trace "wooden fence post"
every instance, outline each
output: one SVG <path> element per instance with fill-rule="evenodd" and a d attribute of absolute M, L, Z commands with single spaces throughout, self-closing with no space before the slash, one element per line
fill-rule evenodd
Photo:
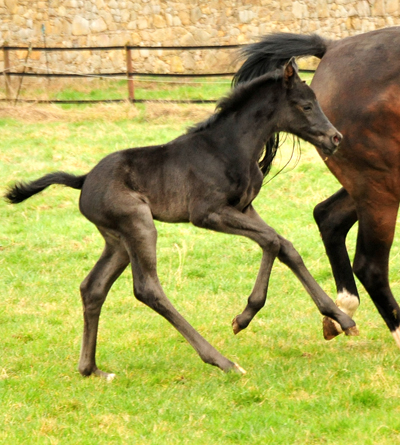
<path fill-rule="evenodd" d="M 129 100 L 130 102 L 134 102 L 134 83 L 132 74 L 133 70 L 132 62 L 131 49 L 127 46 L 125 46 L 126 53 L 127 71 L 127 76 Z"/>
<path fill-rule="evenodd" d="M 29 48 L 26 55 L 23 69 L 22 74 L 24 74 L 26 70 L 26 68 L 30 54 L 32 50 L 32 43 L 30 43 Z M 18 101 L 19 95 L 21 90 L 22 84 L 24 77 L 22 76 L 24 75 L 20 76 L 20 80 L 18 90 L 15 99 L 15 105 Z"/>
<path fill-rule="evenodd" d="M 3 50 L 4 56 L 4 77 L 5 81 L 6 97 L 8 99 L 10 99 L 10 79 L 9 72 L 10 68 L 9 57 L 9 53 L 7 47 L 6 49 L 7 43 L 8 42 L 4 42 Z"/>

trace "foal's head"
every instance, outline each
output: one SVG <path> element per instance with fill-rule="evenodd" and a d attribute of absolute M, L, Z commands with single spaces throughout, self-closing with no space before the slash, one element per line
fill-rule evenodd
<path fill-rule="evenodd" d="M 314 93 L 310 87 L 304 82 L 300 78 L 297 73 L 297 67 L 294 61 L 290 60 L 283 69 L 283 85 L 286 93 L 279 109 L 279 131 L 284 131 L 292 133 L 307 141 L 321 149 L 326 154 L 333 154 L 342 140 L 342 136 L 330 122 L 322 111 Z"/>

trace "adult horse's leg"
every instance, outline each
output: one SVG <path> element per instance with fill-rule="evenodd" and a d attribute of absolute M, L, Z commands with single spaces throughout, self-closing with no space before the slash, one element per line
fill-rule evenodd
<path fill-rule="evenodd" d="M 388 278 L 389 266 L 389 254 L 393 240 L 399 202 L 383 195 L 370 196 L 375 192 L 371 189 L 365 206 L 359 205 L 357 212 L 359 217 L 359 227 L 356 252 L 354 263 L 354 272 L 364 286 L 394 337 L 396 343 L 400 348 L 400 308 L 391 291 Z"/>
<path fill-rule="evenodd" d="M 245 212 L 241 212 L 232 207 L 226 207 L 205 215 L 198 214 L 193 216 L 192 221 L 195 225 L 225 233 L 246 236 L 259 244 L 263 251 L 263 256 L 256 282 L 244 311 L 233 320 L 233 329 L 235 334 L 246 327 L 265 303 L 271 269 L 276 256 L 294 272 L 313 299 L 321 313 L 335 319 L 341 326 L 344 331 L 350 335 L 355 335 L 357 332 L 354 321 L 340 310 L 315 281 L 306 268 L 300 256 L 289 241 L 280 236 L 262 220 L 253 207 L 249 206 Z"/>
<path fill-rule="evenodd" d="M 151 308 L 168 320 L 194 348 L 204 362 L 218 367 L 225 372 L 234 371 L 244 374 L 244 370 L 238 365 L 229 360 L 221 354 L 210 344 L 184 319 L 167 298 L 160 284 L 156 268 L 156 248 L 157 234 L 150 208 L 139 199 L 131 211 L 129 220 L 125 219 L 120 228 L 123 235 L 124 243 L 129 253 L 131 262 L 134 282 L 134 293 L 137 299 Z"/>
<path fill-rule="evenodd" d="M 326 200 L 316 206 L 314 210 L 314 217 L 318 225 L 320 232 L 333 273 L 335 279 L 338 297 L 336 301 L 337 306 L 352 318 L 359 305 L 359 297 L 350 260 L 348 254 L 345 242 L 348 232 L 358 219 L 354 202 L 345 189 L 343 188 Z M 323 321 L 323 330 L 325 339 L 329 340 L 343 332 L 339 325 L 334 321 L 326 316 Z"/>
<path fill-rule="evenodd" d="M 119 239 L 112 237 L 101 231 L 105 239 L 106 243 L 104 250 L 100 258 L 90 273 L 82 283 L 80 288 L 83 306 L 84 320 L 84 328 L 82 345 L 78 369 L 82 375 L 87 376 L 93 374 L 104 378 L 111 381 L 115 375 L 104 372 L 97 368 L 95 359 L 97 336 L 100 312 L 103 304 L 112 285 L 124 270 L 129 263 L 129 255 Z"/>

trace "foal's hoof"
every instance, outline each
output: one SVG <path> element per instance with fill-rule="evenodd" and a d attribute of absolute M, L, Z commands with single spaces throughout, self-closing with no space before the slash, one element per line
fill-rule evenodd
<path fill-rule="evenodd" d="M 235 362 L 233 368 L 232 366 L 232 371 L 236 372 L 235 373 L 243 375 L 247 373 L 246 372 L 241 366 L 236 363 Z"/>
<path fill-rule="evenodd" d="M 346 336 L 359 336 L 359 331 L 357 327 L 358 326 L 354 326 L 349 328 L 344 331 Z"/>
<path fill-rule="evenodd" d="M 232 322 L 232 326 L 233 332 L 235 335 L 239 333 L 242 329 L 239 325 L 237 321 L 237 317 L 235 317 Z"/>
<path fill-rule="evenodd" d="M 328 317 L 325 316 L 323 319 L 323 333 L 325 340 L 330 340 L 341 334 L 342 333 L 341 329 L 339 332 L 338 326 L 337 328 L 336 323 L 332 322 L 334 321 Z M 351 329 L 353 328 L 348 328 Z"/>

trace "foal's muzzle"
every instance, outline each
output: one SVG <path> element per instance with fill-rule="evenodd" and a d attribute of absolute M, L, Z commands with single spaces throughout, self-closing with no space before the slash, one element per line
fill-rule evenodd
<path fill-rule="evenodd" d="M 334 154 L 338 148 L 343 138 L 342 134 L 336 130 L 330 132 L 325 136 L 320 138 L 321 145 L 320 146 L 321 149 L 325 154 L 330 155 Z"/>

